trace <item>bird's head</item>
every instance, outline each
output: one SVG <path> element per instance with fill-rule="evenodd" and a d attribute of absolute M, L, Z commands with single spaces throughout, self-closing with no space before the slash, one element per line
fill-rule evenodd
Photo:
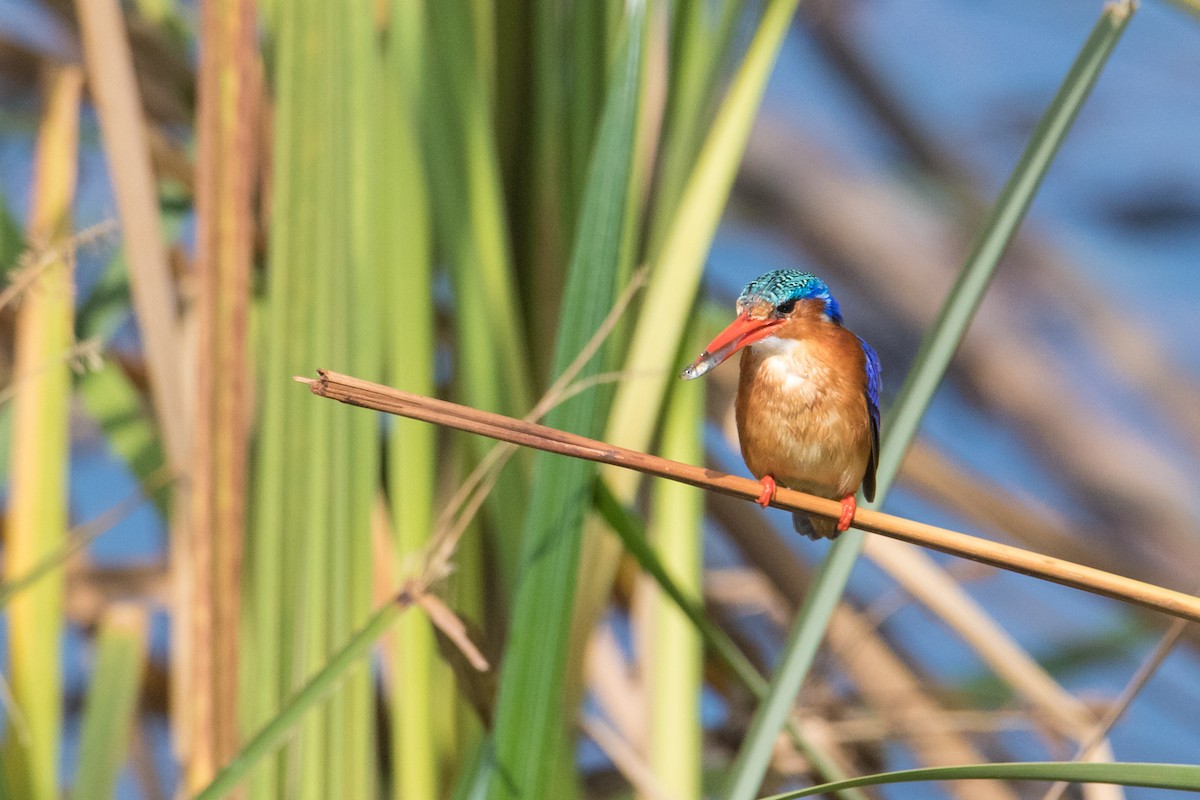
<path fill-rule="evenodd" d="M 841 324 L 842 316 L 837 302 L 831 295 L 825 282 L 810 273 L 793 270 L 780 270 L 767 273 L 752 281 L 744 288 L 736 303 L 738 317 L 711 342 L 701 355 L 683 372 L 682 378 L 690 380 L 701 376 L 742 348 L 772 336 L 787 337 L 791 329 L 804 322 L 819 321 Z"/>

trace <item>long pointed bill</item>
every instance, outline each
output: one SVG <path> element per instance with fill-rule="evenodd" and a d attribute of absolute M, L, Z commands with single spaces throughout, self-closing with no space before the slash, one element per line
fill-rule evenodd
<path fill-rule="evenodd" d="M 773 330 L 783 320 L 767 318 L 750 318 L 747 312 L 743 312 L 718 335 L 692 364 L 683 371 L 681 377 L 687 381 L 700 377 L 724 361 L 741 348 L 772 335 Z"/>

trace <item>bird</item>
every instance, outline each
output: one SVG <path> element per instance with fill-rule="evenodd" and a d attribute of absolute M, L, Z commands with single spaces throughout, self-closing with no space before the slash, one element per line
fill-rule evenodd
<path fill-rule="evenodd" d="M 796 531 L 813 539 L 833 539 L 850 527 L 857 509 L 855 492 L 861 487 L 868 502 L 874 500 L 879 459 L 881 366 L 872 346 L 844 326 L 841 308 L 824 281 L 809 272 L 776 269 L 746 284 L 736 303 L 737 316 L 682 373 L 683 380 L 697 379 L 737 352 L 742 351 L 735 409 L 740 448 L 747 467 L 764 488 L 756 501 L 765 509 L 772 501 L 778 485 L 842 502 L 838 521 L 794 511 L 793 522 Z"/>

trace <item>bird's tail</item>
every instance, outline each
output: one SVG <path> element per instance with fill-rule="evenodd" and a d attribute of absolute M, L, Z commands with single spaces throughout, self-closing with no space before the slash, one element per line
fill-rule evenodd
<path fill-rule="evenodd" d="M 837 522 L 823 517 L 810 516 L 801 512 L 793 512 L 793 525 L 796 532 L 814 540 L 818 540 L 823 538 L 832 540 L 837 538 L 841 533 L 837 529 Z"/>

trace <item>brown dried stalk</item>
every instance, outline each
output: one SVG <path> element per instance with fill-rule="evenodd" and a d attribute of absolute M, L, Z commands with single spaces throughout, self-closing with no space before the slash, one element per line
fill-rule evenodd
<path fill-rule="evenodd" d="M 123 234 L 122 239 L 129 265 L 131 294 L 151 380 L 151 398 L 170 466 L 178 471 L 185 463 L 188 419 L 179 368 L 180 344 L 175 294 L 160 224 L 158 202 L 147 143 L 146 126 L 121 4 L 116 0 L 75 0 L 90 95 L 95 106 Z"/>
<path fill-rule="evenodd" d="M 752 501 L 762 489 L 757 481 L 666 459 L 551 428 L 433 398 L 413 394 L 327 370 L 318 370 L 319 379 L 295 378 L 317 395 L 345 403 L 433 423 L 541 450 L 618 466 Z M 1161 611 L 1177 617 L 1200 622 L 1200 598 L 1041 554 L 860 507 L 853 520 L 857 528 L 982 563 Z M 772 506 L 837 519 L 842 509 L 839 502 L 780 487 Z"/>

